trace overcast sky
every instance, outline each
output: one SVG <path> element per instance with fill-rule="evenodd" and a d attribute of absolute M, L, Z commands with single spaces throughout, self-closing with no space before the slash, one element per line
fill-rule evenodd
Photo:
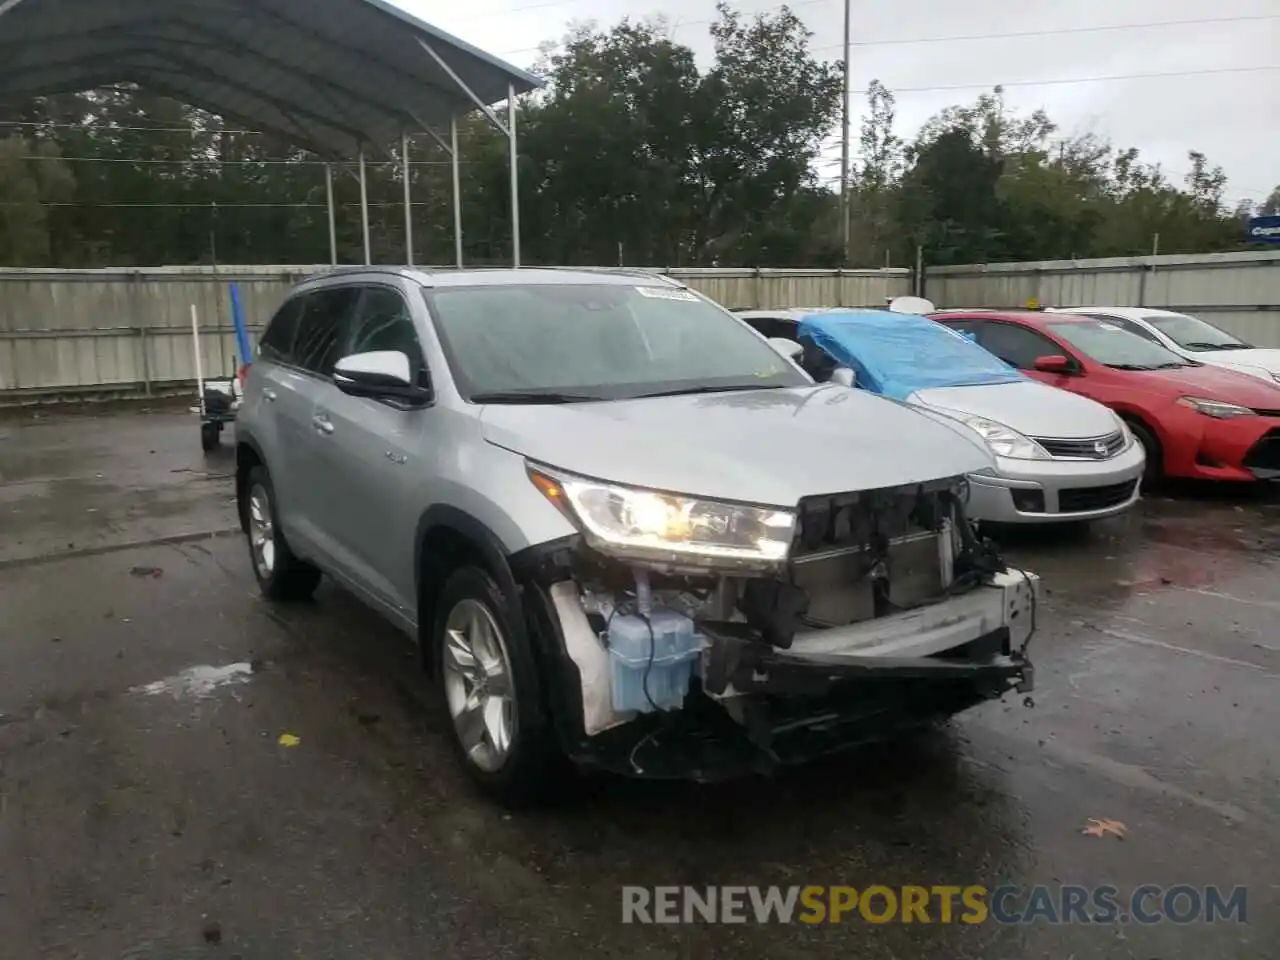
<path fill-rule="evenodd" d="M 1094 131 L 1118 144 L 1135 146 L 1180 182 L 1187 169 L 1186 151 L 1199 149 L 1229 174 L 1227 198 L 1260 201 L 1280 180 L 1280 69 L 1079 83 L 1042 83 L 1080 78 L 1280 67 L 1280 0 L 1077 0 L 1069 5 L 998 0 L 854 0 L 851 76 L 855 149 L 864 89 L 876 77 L 897 93 L 899 134 L 909 138 L 926 119 L 948 105 L 972 101 L 985 88 L 1005 83 L 1007 103 L 1023 112 L 1043 106 L 1065 134 Z M 674 39 L 693 48 L 705 68 L 712 54 L 708 28 L 716 0 L 478 0 L 465 4 L 423 0 L 393 0 L 425 20 L 521 67 L 531 66 L 541 41 L 558 39 L 571 22 L 593 21 L 608 27 L 624 17 L 665 16 L 672 25 Z M 842 33 L 843 0 L 798 0 L 790 5 L 814 34 L 813 44 L 821 58 L 839 59 Z M 977 40 L 903 41 L 1065 30 L 1077 32 Z M 734 0 L 733 6 L 747 14 L 779 8 L 773 0 Z M 1088 28 L 1157 23 L 1165 26 L 1083 31 Z M 838 163 L 823 170 L 838 178 Z"/>

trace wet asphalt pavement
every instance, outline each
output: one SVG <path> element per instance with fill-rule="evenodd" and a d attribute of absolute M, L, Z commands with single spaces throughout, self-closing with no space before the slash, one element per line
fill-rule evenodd
<path fill-rule="evenodd" d="M 445 720 L 406 640 L 327 582 L 309 606 L 272 610 L 259 599 L 233 516 L 230 448 L 205 458 L 190 414 L 134 411 L 96 415 L 0 417 L 0 958 L 126 958 L 130 960 L 455 957 L 816 958 L 1259 958 L 1280 956 L 1280 499 L 1185 493 L 1146 499 L 1138 513 L 1087 532 L 1011 536 L 1008 555 L 1045 579 L 1034 651 L 1038 674 L 1033 707 L 1012 696 L 918 737 L 780 775 L 706 787 L 599 779 L 582 785 L 563 808 L 510 815 L 474 795 L 449 756 Z M 1247 885 L 1248 924 L 911 925 L 622 925 L 623 884 L 876 884 Z M 1126 839 L 1081 835 L 1090 817 L 1123 821 Z"/>

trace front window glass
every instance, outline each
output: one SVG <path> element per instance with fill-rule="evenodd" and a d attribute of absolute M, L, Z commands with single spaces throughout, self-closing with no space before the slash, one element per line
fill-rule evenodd
<path fill-rule="evenodd" d="M 1075 320 L 1067 322 L 1050 322 L 1046 325 L 1051 332 L 1097 362 L 1118 369 L 1157 369 L 1196 365 L 1179 357 L 1164 347 L 1144 339 L 1114 324 L 1097 320 Z"/>
<path fill-rule="evenodd" d="M 461 393 L 474 402 L 566 402 L 576 400 L 632 398 L 660 394 L 774 388 L 805 385 L 811 382 L 792 364 L 725 311 L 687 291 L 678 288 L 605 284 L 529 284 L 482 286 L 432 290 L 425 293 Z"/>
<path fill-rule="evenodd" d="M 1192 316 L 1181 314 L 1166 315 L 1153 314 L 1142 317 L 1166 336 L 1185 349 L 1196 351 L 1231 349 L 1249 349 L 1251 345 L 1205 321 Z"/>

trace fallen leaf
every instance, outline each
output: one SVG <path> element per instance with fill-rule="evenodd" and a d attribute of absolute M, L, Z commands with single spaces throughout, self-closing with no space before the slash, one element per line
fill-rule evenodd
<path fill-rule="evenodd" d="M 1128 829 L 1123 822 L 1117 820 L 1089 818 L 1087 826 L 1080 831 L 1083 835 L 1101 838 L 1110 835 L 1120 840 L 1124 840 Z"/>
<path fill-rule="evenodd" d="M 291 733 L 286 732 L 280 735 L 278 742 L 280 746 L 287 747 L 297 747 L 301 742 L 299 737 Z"/>

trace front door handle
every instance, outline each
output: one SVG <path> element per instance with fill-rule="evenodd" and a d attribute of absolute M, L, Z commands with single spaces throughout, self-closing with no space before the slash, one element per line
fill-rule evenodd
<path fill-rule="evenodd" d="M 332 422 L 324 415 L 319 415 L 312 418 L 313 425 L 317 430 L 326 434 L 332 434 L 335 428 Z"/>
<path fill-rule="evenodd" d="M 263 396 L 266 401 L 273 402 L 277 399 L 277 394 L 274 390 L 268 389 L 264 389 Z"/>

